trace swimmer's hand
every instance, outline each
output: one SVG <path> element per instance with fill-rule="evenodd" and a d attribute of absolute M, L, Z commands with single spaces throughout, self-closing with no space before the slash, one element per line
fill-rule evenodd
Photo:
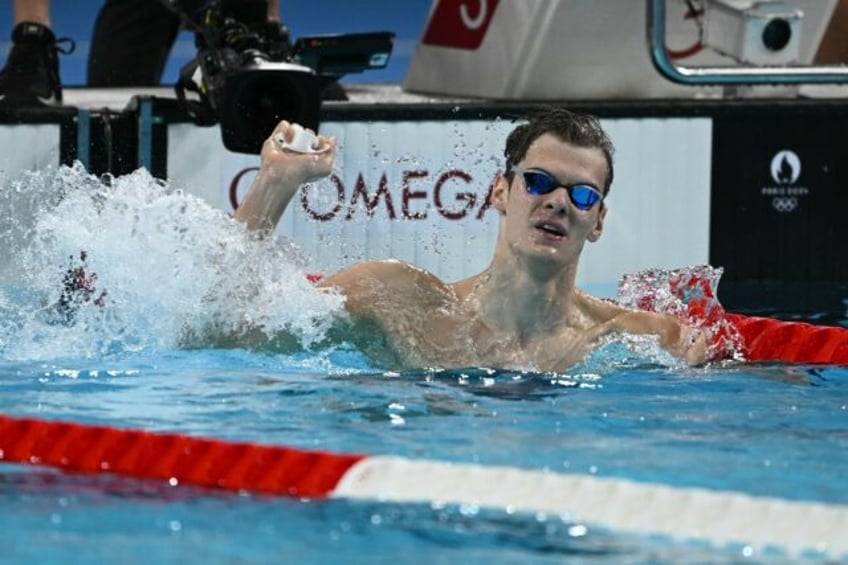
<path fill-rule="evenodd" d="M 708 335 L 703 330 L 688 326 L 684 326 L 678 323 L 678 329 L 671 331 L 669 336 L 665 336 L 661 335 L 661 345 L 668 351 L 680 359 L 691 365 L 700 365 L 706 363 L 709 359 L 709 342 Z"/>
<path fill-rule="evenodd" d="M 260 169 L 253 183 L 235 212 L 233 217 L 244 222 L 249 229 L 270 232 L 275 228 L 286 208 L 296 192 L 304 184 L 317 181 L 327 176 L 332 172 L 336 146 L 334 138 L 315 134 L 310 130 L 283 120 L 277 126 L 264 143 L 261 152 L 261 162 Z M 304 135 L 310 140 L 309 145 L 314 151 L 304 152 L 293 150 L 300 144 L 294 143 L 296 135 L 302 140 Z"/>
<path fill-rule="evenodd" d="M 659 337 L 661 347 L 676 357 L 691 365 L 698 365 L 706 363 L 709 359 L 709 340 L 707 334 L 702 330 L 684 324 L 672 316 L 657 313 L 640 311 L 627 311 L 619 314 L 607 322 L 606 327 L 607 332 L 620 332 L 634 334 L 653 334 Z"/>
<path fill-rule="evenodd" d="M 331 173 L 335 156 L 335 138 L 316 134 L 310 129 L 282 120 L 264 143 L 261 153 L 262 164 L 260 172 L 281 180 L 293 179 L 297 186 L 324 178 Z"/>

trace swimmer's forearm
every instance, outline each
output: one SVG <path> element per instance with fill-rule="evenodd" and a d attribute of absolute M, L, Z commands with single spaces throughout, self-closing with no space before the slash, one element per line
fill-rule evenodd
<path fill-rule="evenodd" d="M 300 185 L 296 180 L 289 178 L 274 178 L 264 171 L 260 171 L 244 198 L 233 215 L 238 220 L 243 221 L 250 230 L 270 232 L 275 228 Z"/>
<path fill-rule="evenodd" d="M 690 327 L 667 315 L 650 312 L 625 312 L 610 320 L 607 325 L 609 330 L 635 334 L 653 334 L 659 337 L 661 347 L 676 357 L 691 364 L 700 364 L 708 361 L 708 345 L 706 335 L 695 328 Z"/>
<path fill-rule="evenodd" d="M 234 213 L 234 218 L 245 223 L 249 229 L 266 233 L 273 231 L 299 187 L 306 183 L 316 181 L 330 174 L 335 156 L 335 138 L 317 135 L 311 131 L 282 120 L 266 140 L 261 151 L 261 164 L 260 169 L 245 197 Z M 296 135 L 311 141 L 306 148 L 292 145 Z"/>

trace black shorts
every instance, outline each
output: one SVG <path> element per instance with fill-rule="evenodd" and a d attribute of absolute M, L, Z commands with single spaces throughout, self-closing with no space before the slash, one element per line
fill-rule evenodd
<path fill-rule="evenodd" d="M 163 0 L 105 0 L 96 18 L 87 65 L 87 86 L 99 87 L 156 86 L 160 84 L 163 72 L 182 23 L 179 16 L 169 8 Z M 219 0 L 222 14 L 248 24 L 265 22 L 268 0 Z M 199 25 L 203 10 L 210 0 L 178 0 L 177 4 L 186 18 L 192 21 L 195 27 Z"/>
<path fill-rule="evenodd" d="M 105 0 L 98 14 L 93 31 L 87 66 L 87 85 L 98 87 L 158 86 L 180 27 L 180 18 L 158 0 Z"/>

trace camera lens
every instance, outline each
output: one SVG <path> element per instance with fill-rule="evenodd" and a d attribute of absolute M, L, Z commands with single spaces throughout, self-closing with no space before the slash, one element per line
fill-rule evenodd
<path fill-rule="evenodd" d="M 222 135 L 225 147 L 231 151 L 258 154 L 265 139 L 281 119 L 297 122 L 304 126 L 317 131 L 320 119 L 321 97 L 318 80 L 313 74 L 297 71 L 263 70 L 244 70 L 227 75 L 220 106 L 220 119 Z"/>
<path fill-rule="evenodd" d="M 762 37 L 763 45 L 768 49 L 772 51 L 779 51 L 785 48 L 788 44 L 792 36 L 792 32 L 790 24 L 786 20 L 779 18 L 775 18 L 766 24 L 763 30 Z"/>

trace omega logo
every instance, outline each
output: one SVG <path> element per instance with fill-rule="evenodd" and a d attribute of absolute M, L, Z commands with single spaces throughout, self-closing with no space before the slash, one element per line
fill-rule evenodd
<path fill-rule="evenodd" d="M 466 220 L 484 220 L 485 214 L 491 210 L 491 200 L 495 179 L 486 188 L 474 189 L 474 178 L 467 170 L 453 169 L 432 175 L 428 170 L 404 170 L 395 182 L 391 182 L 385 171 L 368 183 L 362 171 L 351 181 L 346 182 L 334 174 L 328 178 L 326 187 L 332 187 L 321 197 L 312 190 L 317 185 L 306 185 L 299 190 L 301 208 L 313 220 L 324 222 L 336 220 L 350 221 L 363 212 L 369 218 L 379 214 L 389 220 L 425 220 L 435 214 L 445 220 L 457 221 Z M 248 167 L 237 172 L 230 182 L 228 194 L 230 203 L 233 209 L 237 208 L 258 167 Z"/>

